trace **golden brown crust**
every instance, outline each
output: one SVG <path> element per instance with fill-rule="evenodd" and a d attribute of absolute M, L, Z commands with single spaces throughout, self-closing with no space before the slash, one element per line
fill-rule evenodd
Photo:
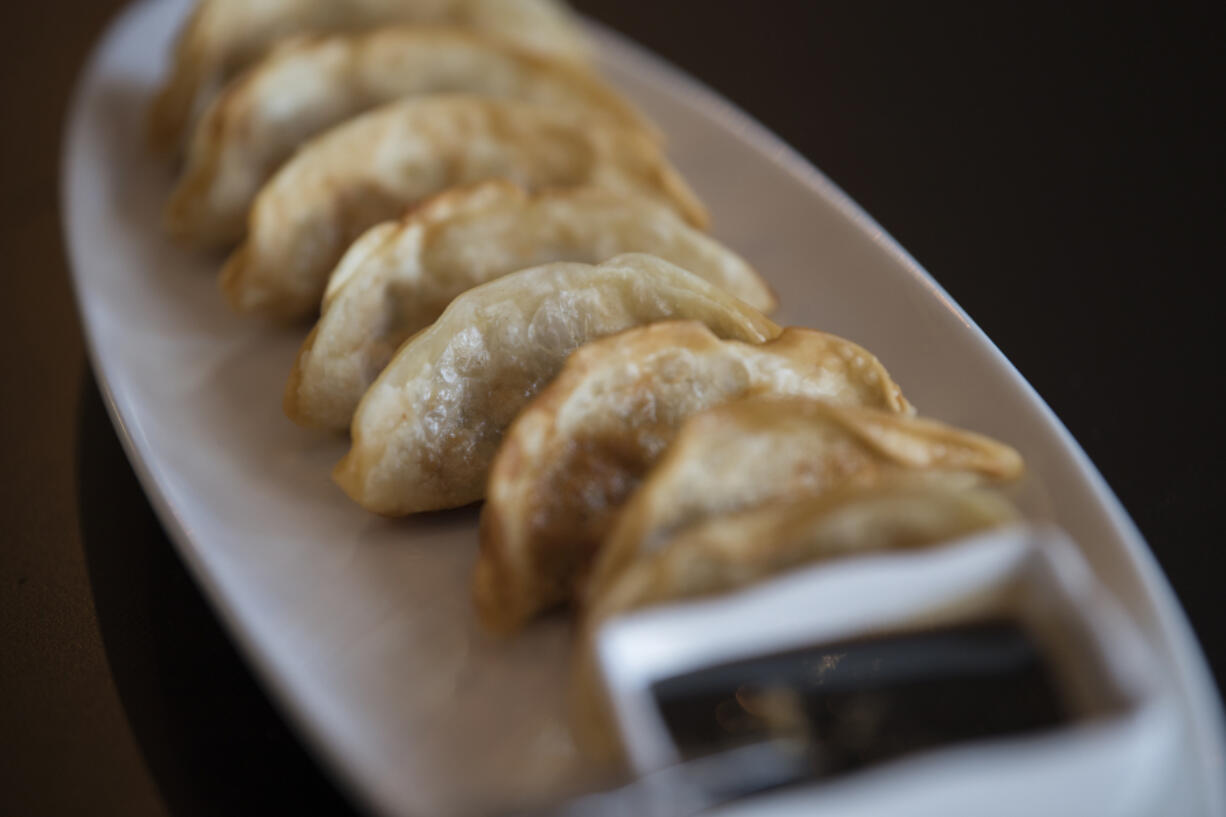
<path fill-rule="evenodd" d="M 818 496 L 763 506 L 733 514 L 706 519 L 682 530 L 651 553 L 641 556 L 592 597 L 585 613 L 587 624 L 595 625 L 615 615 L 666 601 L 723 593 L 814 560 L 887 549 L 916 547 L 950 540 L 976 531 L 1016 521 L 1017 511 L 1008 500 L 994 490 L 969 487 L 960 475 L 894 474 L 884 475 L 865 484 L 849 484 Z"/>
<path fill-rule="evenodd" d="M 491 468 L 479 560 L 492 560 L 481 568 L 488 575 L 502 570 L 498 596 L 482 600 L 483 619 L 503 631 L 512 631 L 537 612 L 570 598 L 621 508 L 688 417 L 707 408 L 747 395 L 799 395 L 896 412 L 910 411 L 896 384 L 873 355 L 849 341 L 817 331 L 791 328 L 762 345 L 720 340 L 702 325 L 690 322 L 666 322 L 636 329 L 585 346 L 573 354 L 557 378 L 521 414 L 509 429 Z"/>
<path fill-rule="evenodd" d="M 815 496 L 844 484 L 870 482 L 897 471 L 923 471 L 966 475 L 968 483 L 983 480 L 1009 481 L 1020 477 L 1024 466 L 1017 450 L 987 437 L 930 420 L 899 413 L 813 400 L 756 398 L 730 403 L 693 417 L 679 431 L 676 438 L 617 516 L 592 570 L 588 592 L 597 596 L 621 571 L 679 529 L 702 519 L 774 502 Z"/>

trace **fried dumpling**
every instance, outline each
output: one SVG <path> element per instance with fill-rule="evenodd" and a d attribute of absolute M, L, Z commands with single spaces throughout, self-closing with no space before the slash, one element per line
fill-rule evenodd
<path fill-rule="evenodd" d="M 166 226 L 175 237 L 202 246 L 222 245 L 241 238 L 248 208 L 261 186 L 301 143 L 354 116 L 400 98 L 445 92 L 468 92 L 602 114 L 630 128 L 651 128 L 617 93 L 587 72 L 506 46 L 466 29 L 398 26 L 361 33 L 300 38 L 275 49 L 219 94 L 196 128 L 183 175 L 166 212 Z"/>
<path fill-rule="evenodd" d="M 702 519 L 788 499 L 815 496 L 843 484 L 878 480 L 882 474 L 906 471 L 967 475 L 969 482 L 985 480 L 1006 481 L 1020 477 L 1024 466 L 1016 449 L 989 438 L 927 419 L 819 401 L 750 399 L 721 406 L 690 418 L 624 507 L 601 546 L 589 578 L 587 593 L 599 596 L 603 587 L 630 563 L 652 550 L 677 530 Z"/>
<path fill-rule="evenodd" d="M 760 343 L 779 334 L 779 327 L 740 300 L 679 267 L 647 254 L 626 254 L 597 266 L 560 262 L 513 273 L 470 290 L 456 298 L 436 321 L 404 344 L 361 401 L 352 422 L 352 449 L 333 473 L 336 480 L 352 499 L 374 512 L 395 515 L 453 507 L 476 501 L 483 496 L 487 471 L 504 431 L 523 406 L 556 375 L 568 355 L 585 342 L 641 324 L 673 317 L 704 322 L 716 336 Z"/>
<path fill-rule="evenodd" d="M 469 288 L 517 270 L 557 260 L 597 263 L 625 252 L 647 252 L 671 262 L 720 287 L 765 313 L 776 305 L 771 290 L 744 260 L 700 231 L 688 226 L 668 208 L 641 198 L 630 198 L 595 188 L 575 188 L 531 194 L 506 181 L 492 181 L 442 194 L 403 218 L 371 229 L 349 249 L 329 282 L 319 323 L 303 345 L 286 389 L 284 405 L 287 415 L 304 426 L 346 431 L 359 400 L 398 347 L 406 338 L 433 322 L 453 298 Z"/>
<path fill-rule="evenodd" d="M 848 485 L 819 497 L 770 505 L 737 514 L 712 518 L 681 531 L 656 551 L 633 562 L 588 605 L 573 665 L 570 693 L 572 727 L 577 739 L 591 754 L 613 756 L 617 751 L 606 699 L 594 672 L 593 639 L 601 624 L 616 615 L 659 604 L 732 592 L 804 564 L 867 553 L 928 547 L 1015 522 L 1018 512 L 1008 500 L 988 488 L 966 488 L 962 479 L 932 477 L 920 480 L 897 475 L 869 485 Z"/>
<path fill-rule="evenodd" d="M 356 31 L 393 23 L 448 24 L 465 26 L 532 51 L 572 61 L 584 61 L 589 49 L 574 20 L 560 3 L 550 0 L 321 0 L 201 0 L 177 41 L 169 77 L 153 104 L 149 121 L 151 145 L 164 152 L 178 147 L 190 123 L 224 83 L 262 55 L 280 39 L 298 34 Z"/>
<path fill-rule="evenodd" d="M 263 187 L 250 212 L 247 241 L 231 258 L 222 274 L 222 287 L 236 310 L 289 319 L 307 317 L 318 310 L 328 277 L 349 244 L 370 227 L 401 214 L 406 207 L 455 185 L 503 177 L 532 189 L 589 185 L 628 195 L 639 195 L 669 204 L 693 224 L 705 225 L 705 209 L 664 157 L 658 144 L 640 130 L 622 127 L 605 119 L 521 102 L 462 95 L 442 95 L 401 101 L 362 115 L 307 144 Z"/>
<path fill-rule="evenodd" d="M 882 365 L 868 352 L 850 341 L 813 330 L 790 328 L 770 342 L 757 345 L 719 339 L 699 323 L 669 322 L 641 328 L 586 346 L 572 356 L 557 379 L 528 406 L 511 426 L 492 466 L 480 528 L 480 552 L 473 582 L 474 601 L 486 626 L 497 631 L 512 631 L 535 613 L 570 598 L 622 506 L 689 416 L 724 402 L 752 395 L 800 396 L 905 413 L 911 409 Z M 769 476 L 770 481 L 789 480 L 792 475 L 782 472 Z"/>
<path fill-rule="evenodd" d="M 896 474 L 859 484 L 849 484 L 816 497 L 772 504 L 732 514 L 711 517 L 682 529 L 655 550 L 630 562 L 589 600 L 585 610 L 585 624 L 596 625 L 614 615 L 662 602 L 725 593 L 806 563 L 846 555 L 935 544 L 1018 520 L 1016 508 L 1001 493 L 986 487 L 970 487 L 956 474 L 923 476 Z"/>

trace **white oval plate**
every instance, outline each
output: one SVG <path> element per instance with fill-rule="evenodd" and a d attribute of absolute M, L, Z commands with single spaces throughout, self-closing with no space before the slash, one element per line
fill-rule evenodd
<path fill-rule="evenodd" d="M 162 238 L 158 214 L 172 182 L 171 169 L 143 149 L 143 113 L 188 6 L 186 0 L 148 0 L 131 6 L 111 27 L 86 68 L 72 105 L 65 147 L 62 196 L 76 289 L 94 367 L 129 456 L 166 529 L 238 642 L 304 736 L 365 804 L 386 815 L 482 813 L 524 798 L 535 801 L 589 773 L 570 744 L 562 714 L 567 631 L 555 620 L 505 644 L 486 638 L 473 622 L 466 585 L 476 542 L 472 510 L 395 522 L 373 518 L 345 499 L 328 477 L 345 444 L 298 429 L 280 414 L 282 387 L 300 340 L 296 332 L 269 329 L 230 314 L 216 293 L 218 259 L 188 254 Z M 1223 807 L 1221 706 L 1185 618 L 1143 540 L 1081 449 L 1009 362 L 927 274 L 855 204 L 786 145 L 690 79 L 612 33 L 597 30 L 603 71 L 664 128 L 677 164 L 712 207 L 716 233 L 755 263 L 782 296 L 781 322 L 814 326 L 852 338 L 876 352 L 923 413 L 1004 438 L 1023 451 L 1047 496 L 1028 510 L 1054 519 L 1080 542 L 1096 571 L 1139 622 L 1183 692 L 1187 758 L 1171 814 L 1217 815 Z"/>

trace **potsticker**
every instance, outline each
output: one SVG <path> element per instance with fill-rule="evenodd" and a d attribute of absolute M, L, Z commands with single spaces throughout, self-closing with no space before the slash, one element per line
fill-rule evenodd
<path fill-rule="evenodd" d="M 179 240 L 202 247 L 222 246 L 242 239 L 247 211 L 260 188 L 304 142 L 363 112 L 405 97 L 461 92 L 519 100 L 602 115 L 627 127 L 651 131 L 645 120 L 613 90 L 585 70 L 527 53 L 465 29 L 398 26 L 354 34 L 319 35 L 299 38 L 279 46 L 224 89 L 204 113 L 190 142 L 184 172 L 167 208 L 165 223 L 170 233 Z"/>
<path fill-rule="evenodd" d="M 891 414 L 911 410 L 881 363 L 864 349 L 845 339 L 813 330 L 789 328 L 776 339 L 760 345 L 720 339 L 700 324 L 670 322 L 637 329 L 587 346 L 572 356 L 558 378 L 527 407 L 509 430 L 492 467 L 480 529 L 480 553 L 474 577 L 474 600 L 486 626 L 499 631 L 513 630 L 534 614 L 571 596 L 625 502 L 689 416 L 730 400 L 753 395 L 800 396 L 854 406 L 869 406 Z M 761 491 L 790 483 L 795 477 L 792 459 L 772 470 L 770 462 L 722 462 L 727 469 L 752 471 L 760 482 L 751 489 Z M 750 458 L 766 452 L 766 446 L 749 442 L 741 453 Z M 736 475 L 714 472 L 703 476 L 707 481 L 738 480 Z"/>
<path fill-rule="evenodd" d="M 707 212 L 665 158 L 659 145 L 644 133 L 598 117 L 521 102 L 466 95 L 443 95 L 399 101 L 362 115 L 308 143 L 260 191 L 249 214 L 247 239 L 230 259 L 222 273 L 222 287 L 236 311 L 296 320 L 316 314 L 329 276 L 351 242 L 374 225 L 402 214 L 407 207 L 452 186 L 503 177 L 531 189 L 592 185 L 625 195 L 639 195 L 671 206 L 692 224 L 705 225 Z"/>
<path fill-rule="evenodd" d="M 597 266 L 560 262 L 513 273 L 470 290 L 456 298 L 436 321 L 404 344 L 366 394 L 353 417 L 351 450 L 334 472 L 335 479 L 351 498 L 370 510 L 390 516 L 460 506 L 483 497 L 488 468 L 506 428 L 527 402 L 556 375 L 569 354 L 586 342 L 645 323 L 673 318 L 699 320 L 717 336 L 758 343 L 778 335 L 779 327 L 748 305 L 700 278 L 652 255 L 627 253 Z"/>
<path fill-rule="evenodd" d="M 285 414 L 304 426 L 347 432 L 358 402 L 402 342 L 434 321 L 454 297 L 471 288 L 511 272 L 553 261 L 597 263 L 629 251 L 654 254 L 716 285 L 765 313 L 776 305 L 770 288 L 741 257 L 684 221 L 667 207 L 640 197 L 629 197 L 596 188 L 569 188 L 532 194 L 501 179 L 443 193 L 398 221 L 384 223 L 369 230 L 347 252 L 327 283 L 320 320 L 301 348 L 284 395 Z"/>
<path fill-rule="evenodd" d="M 356 31 L 394 23 L 462 25 L 533 51 L 576 62 L 586 61 L 589 48 L 577 24 L 564 5 L 554 0 L 337 0 L 200 0 L 180 35 L 173 54 L 170 75 L 154 101 L 149 117 L 149 140 L 160 153 L 177 149 L 190 125 L 223 85 L 282 39 L 299 34 Z"/>

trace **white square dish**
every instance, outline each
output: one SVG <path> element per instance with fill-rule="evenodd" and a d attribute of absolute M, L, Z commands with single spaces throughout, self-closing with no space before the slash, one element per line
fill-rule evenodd
<path fill-rule="evenodd" d="M 711 687 L 753 688 L 743 664 L 767 656 L 796 668 L 794 675 L 776 663 L 774 671 L 799 696 L 797 682 L 834 655 L 838 661 L 808 691 L 870 687 L 881 692 L 864 659 L 849 658 L 846 645 L 884 633 L 923 633 L 985 620 L 1017 622 L 1047 658 L 1070 719 L 1045 728 L 929 747 L 807 784 L 799 776 L 796 787 L 725 805 L 718 814 L 825 815 L 1026 815 L 1040 812 L 1051 817 L 1146 817 L 1173 805 L 1179 734 L 1170 678 L 1111 595 L 1092 578 L 1074 543 L 1053 527 L 1020 525 L 974 535 L 925 550 L 852 556 L 801 568 L 723 596 L 662 605 L 609 621 L 598 636 L 597 651 L 628 756 L 638 772 L 646 776 L 684 761 L 665 718 L 659 683 L 710 694 Z M 917 667 L 877 651 L 874 666 Z M 813 729 L 814 763 L 821 763 L 821 733 Z M 1015 642 L 1003 649 L 1019 665 Z M 808 712 L 840 704 L 804 704 Z M 976 660 L 962 651 L 963 672 Z M 927 654 L 924 670 L 940 665 Z M 693 672 L 715 680 L 693 681 Z"/>

